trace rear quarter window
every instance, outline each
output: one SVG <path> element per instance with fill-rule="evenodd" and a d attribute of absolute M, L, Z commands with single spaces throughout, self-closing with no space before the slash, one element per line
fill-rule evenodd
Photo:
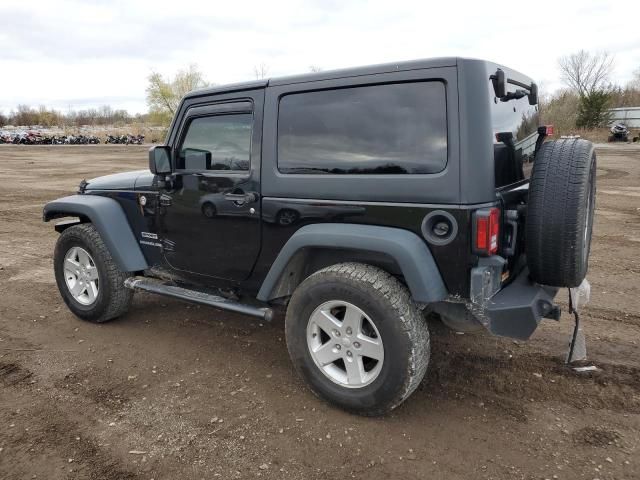
<path fill-rule="evenodd" d="M 445 84 L 440 81 L 414 82 L 363 86 L 289 94 L 280 98 L 278 120 L 278 170 L 283 173 L 334 174 L 426 174 L 441 172 L 447 164 L 447 123 Z"/>
<path fill-rule="evenodd" d="M 495 172 L 495 183 L 497 188 L 514 184 L 530 177 L 533 165 L 536 141 L 538 137 L 537 129 L 539 125 L 538 105 L 530 105 L 527 97 L 503 102 L 496 98 L 490 80 L 488 86 L 491 105 L 491 119 L 493 132 Z"/>

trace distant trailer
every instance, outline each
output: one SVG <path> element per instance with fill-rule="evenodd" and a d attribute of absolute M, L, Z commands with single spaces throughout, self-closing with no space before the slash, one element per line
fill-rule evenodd
<path fill-rule="evenodd" d="M 622 108 L 614 108 L 609 110 L 611 113 L 611 124 L 617 123 L 621 123 L 625 124 L 629 128 L 640 128 L 640 107 L 624 107 Z"/>

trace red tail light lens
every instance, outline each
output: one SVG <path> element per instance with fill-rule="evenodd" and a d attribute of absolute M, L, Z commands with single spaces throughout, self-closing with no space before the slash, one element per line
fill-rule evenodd
<path fill-rule="evenodd" d="M 484 255 L 491 255 L 496 253 L 498 249 L 498 243 L 500 224 L 500 210 L 496 208 L 478 210 L 475 213 L 475 249 L 476 253 Z"/>

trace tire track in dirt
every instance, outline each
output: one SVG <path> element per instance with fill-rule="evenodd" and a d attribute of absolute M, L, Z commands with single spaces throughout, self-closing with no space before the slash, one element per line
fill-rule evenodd
<path fill-rule="evenodd" d="M 621 310 L 612 309 L 590 305 L 586 310 L 586 315 L 593 318 L 640 327 L 640 315 L 634 313 L 621 311 Z"/>
<path fill-rule="evenodd" d="M 132 393 L 134 389 L 131 383 L 115 378 L 103 372 L 99 372 L 92 368 L 88 368 L 80 371 L 67 374 L 61 379 L 54 383 L 55 387 L 62 390 L 82 397 L 96 404 L 96 406 L 103 407 L 112 412 L 116 412 L 126 408 L 132 398 Z"/>
<path fill-rule="evenodd" d="M 446 397 L 465 395 L 488 401 L 520 421 L 526 421 L 528 415 L 527 404 L 531 402 L 560 402 L 579 409 L 609 410 L 615 412 L 640 413 L 640 368 L 617 364 L 598 363 L 599 371 L 581 375 L 563 364 L 559 358 L 535 353 L 513 354 L 511 358 L 480 354 L 476 352 L 448 351 L 441 347 L 435 351 L 426 386 L 436 395 Z"/>
<path fill-rule="evenodd" d="M 6 439 L 2 443 L 11 445 L 12 450 L 28 452 L 43 451 L 54 452 L 61 459 L 73 459 L 72 471 L 76 475 L 91 479 L 128 480 L 138 478 L 137 474 L 125 467 L 119 459 L 109 455 L 109 450 L 100 445 L 98 441 L 63 408 L 64 402 L 49 390 L 47 395 L 42 393 L 37 381 L 25 382 L 34 376 L 31 371 L 16 361 L 1 361 L 0 366 L 0 381 L 6 390 L 2 390 L 3 398 L 13 393 L 17 396 L 28 392 L 31 399 L 30 403 L 19 410 L 21 417 L 29 418 L 29 424 L 36 427 L 0 432 L 0 440 Z M 16 464 L 9 466 L 9 470 L 5 471 L 7 480 L 12 479 L 25 478 L 21 470 L 24 465 Z"/>
<path fill-rule="evenodd" d="M 0 381 L 5 387 L 12 386 L 25 381 L 32 376 L 32 373 L 18 364 L 13 362 L 8 362 L 0 361 Z"/>
<path fill-rule="evenodd" d="M 613 168 L 606 168 L 599 166 L 597 168 L 597 177 L 596 177 L 598 181 L 618 179 L 623 178 L 629 175 L 629 172 Z M 603 171 L 605 173 L 599 173 Z"/>

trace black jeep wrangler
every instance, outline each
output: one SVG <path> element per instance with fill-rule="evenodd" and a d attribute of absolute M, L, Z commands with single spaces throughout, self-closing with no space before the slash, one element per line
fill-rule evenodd
<path fill-rule="evenodd" d="M 218 87 L 191 92 L 182 101 L 163 145 L 149 150 L 149 170 L 111 175 L 81 182 L 78 194 L 53 201 L 44 206 L 44 220 L 73 217 L 55 226 L 60 235 L 54 254 L 55 277 L 62 297 L 74 314 L 87 321 L 105 322 L 125 313 L 136 289 L 271 320 L 274 306 L 286 306 L 285 330 L 288 349 L 295 367 L 316 394 L 350 411 L 368 415 L 382 414 L 399 405 L 416 389 L 427 369 L 430 351 L 429 330 L 423 314 L 433 311 L 456 330 L 482 328 L 495 335 L 527 340 L 543 317 L 560 318 L 554 298 L 559 288 L 580 286 L 587 272 L 594 209 L 596 159 L 592 143 L 581 139 L 546 141 L 547 128 L 539 125 L 537 88 L 530 78 L 495 63 L 461 58 L 439 58 L 301 75 Z"/>

